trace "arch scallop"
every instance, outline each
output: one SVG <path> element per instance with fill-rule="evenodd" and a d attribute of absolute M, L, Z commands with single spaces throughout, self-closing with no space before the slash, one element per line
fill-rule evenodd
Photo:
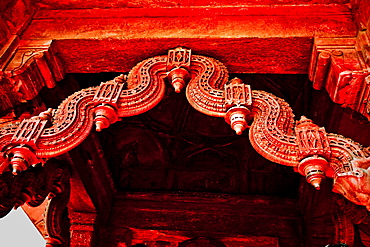
<path fill-rule="evenodd" d="M 324 128 L 318 126 L 303 116 L 295 122 L 292 110 L 284 100 L 264 91 L 253 90 L 237 78 L 229 80 L 227 70 L 221 62 L 209 57 L 192 54 L 191 49 L 177 48 L 169 51 L 168 55 L 156 56 L 138 63 L 127 76 L 122 75 L 99 86 L 81 90 L 66 98 L 57 109 L 51 109 L 37 116 L 21 121 L 14 121 L 0 129 L 0 173 L 4 175 L 11 172 L 17 175 L 33 166 L 72 150 L 82 142 L 92 130 L 93 126 L 98 131 L 123 118 L 141 114 L 155 107 L 163 98 L 167 82 L 173 86 L 177 93 L 184 89 L 190 105 L 200 112 L 213 117 L 223 117 L 239 135 L 249 127 L 249 138 L 252 145 L 257 152 L 267 159 L 282 165 L 290 166 L 305 177 L 315 188 L 320 189 L 320 181 L 326 177 L 334 178 L 333 191 L 341 194 L 356 204 L 365 206 L 370 210 L 370 157 L 369 148 L 365 148 L 348 138 L 332 133 L 326 133 Z"/>

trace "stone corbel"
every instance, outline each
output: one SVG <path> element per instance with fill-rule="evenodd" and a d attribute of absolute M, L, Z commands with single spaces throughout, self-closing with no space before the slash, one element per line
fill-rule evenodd
<path fill-rule="evenodd" d="M 62 80 L 65 74 L 63 66 L 52 47 L 52 40 L 29 40 L 19 41 L 15 38 L 13 43 L 5 47 L 0 54 L 0 81 L 4 84 L 0 87 L 6 87 L 7 91 L 13 92 L 12 97 L 8 96 L 9 100 L 5 100 L 0 103 L 0 109 L 5 110 L 13 107 L 14 105 L 27 100 L 32 100 L 44 86 L 52 89 L 58 81 Z"/>
<path fill-rule="evenodd" d="M 357 38 L 316 38 L 314 44 L 309 73 L 309 77 L 313 84 L 313 88 L 317 90 L 326 89 L 333 102 L 340 104 L 344 107 L 348 107 L 360 113 L 370 120 L 370 104 L 368 103 L 370 99 L 370 58 L 369 37 L 366 32 L 360 32 Z"/>

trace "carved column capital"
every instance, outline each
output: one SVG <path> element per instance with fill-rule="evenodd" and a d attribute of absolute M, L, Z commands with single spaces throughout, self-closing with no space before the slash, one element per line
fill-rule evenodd
<path fill-rule="evenodd" d="M 370 99 L 370 85 L 369 81 L 370 69 L 370 60 L 369 35 L 365 32 L 360 32 L 357 38 L 316 38 L 315 40 L 311 59 L 309 75 L 310 80 L 313 81 L 313 87 L 317 90 L 326 89 L 333 102 L 340 104 L 344 107 L 348 107 L 360 113 L 370 120 L 370 111 L 368 103 Z"/>
<path fill-rule="evenodd" d="M 65 74 L 62 64 L 51 45 L 53 41 L 49 40 L 25 40 L 18 42 L 16 39 L 13 41 L 14 45 L 8 47 L 8 51 L 2 54 L 0 58 L 0 79 L 13 93 L 13 97 L 15 100 L 13 104 L 34 98 L 45 85 L 49 88 L 53 88 L 56 82 L 62 80 Z M 2 108 L 11 107 L 14 105 L 11 104 L 2 106 Z M 6 101 L 1 103 L 6 105 Z"/>

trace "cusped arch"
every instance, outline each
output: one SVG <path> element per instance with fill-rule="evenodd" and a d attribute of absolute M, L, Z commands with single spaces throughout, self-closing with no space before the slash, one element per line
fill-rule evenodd
<path fill-rule="evenodd" d="M 370 207 L 370 155 L 369 148 L 365 148 L 348 138 L 327 132 L 305 117 L 295 122 L 291 107 L 282 99 L 266 92 L 254 90 L 239 79 L 228 80 L 228 72 L 221 62 L 209 57 L 191 54 L 189 49 L 177 48 L 169 51 L 168 55 L 156 56 L 143 61 L 133 68 L 128 77 L 122 75 L 97 87 L 86 88 L 68 97 L 56 110 L 50 110 L 32 118 L 7 124 L 0 129 L 0 149 L 2 153 L 0 160 L 0 173 L 12 171 L 15 176 L 32 166 L 69 151 L 84 141 L 95 124 L 97 131 L 106 128 L 122 118 L 137 115 L 152 109 L 163 97 L 166 85 L 166 77 L 177 93 L 186 87 L 186 94 L 190 105 L 200 112 L 213 117 L 222 117 L 240 135 L 244 129 L 249 128 L 249 140 L 256 151 L 267 159 L 282 165 L 291 166 L 296 171 L 306 177 L 307 181 L 318 189 L 320 188 L 320 181 L 326 177 L 334 178 L 334 191 L 343 195 L 354 203 Z"/>

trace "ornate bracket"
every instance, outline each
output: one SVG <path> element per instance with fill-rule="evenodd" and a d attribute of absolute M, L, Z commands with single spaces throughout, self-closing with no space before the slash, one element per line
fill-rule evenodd
<path fill-rule="evenodd" d="M 16 176 L 10 173 L 5 173 L 0 176 L 0 185 L 1 190 L 0 197 L 0 217 L 4 216 L 14 207 L 18 207 L 26 203 L 30 206 L 35 207 L 40 205 L 44 201 L 46 197 L 56 195 L 62 191 L 64 184 L 61 185 L 61 177 L 67 179 L 68 173 L 67 168 L 55 160 L 51 160 L 43 167 L 39 166 L 30 168 Z"/>
<path fill-rule="evenodd" d="M 313 84 L 314 89 L 319 90 L 325 88 L 334 102 L 340 104 L 344 107 L 348 107 L 360 113 L 370 120 L 370 61 L 370 57 L 369 48 L 370 40 L 366 32 L 361 32 L 357 38 L 319 38 L 315 39 L 309 74 L 309 77 Z"/>
<path fill-rule="evenodd" d="M 249 118 L 254 118 L 249 130 L 249 138 L 252 145 L 262 156 L 276 163 L 294 167 L 296 171 L 307 177 L 308 182 L 319 188 L 320 181 L 326 176 L 334 177 L 334 191 L 339 192 L 354 203 L 370 207 L 370 154 L 368 148 L 364 148 L 350 139 L 335 134 L 327 133 L 309 120 L 303 118 L 296 123 L 290 106 L 283 100 L 271 94 L 262 91 L 252 90 L 239 79 L 233 79 L 228 84 L 228 71 L 219 61 L 212 58 L 191 54 L 190 50 L 179 48 L 170 51 L 167 56 L 158 56 L 142 61 L 133 68 L 127 78 L 120 76 L 99 86 L 81 90 L 68 97 L 52 114 L 53 119 L 49 127 L 40 120 L 31 120 L 23 122 L 14 122 L 0 129 L 0 146 L 4 156 L 1 161 L 3 175 L 9 174 L 8 161 L 15 157 L 15 162 L 26 160 L 23 167 L 19 165 L 20 172 L 34 163 L 32 157 L 39 160 L 55 157 L 69 151 L 81 143 L 90 132 L 94 124 L 98 132 L 121 118 L 140 114 L 149 110 L 157 105 L 163 97 L 166 85 L 165 78 L 170 76 L 171 84 L 186 86 L 186 95 L 189 102 L 195 109 L 210 116 L 223 117 L 239 135 L 248 125 Z M 343 51 L 343 58 L 336 58 L 336 50 L 330 57 L 330 75 L 339 75 L 325 81 L 327 89 L 336 83 L 345 83 L 341 78 L 347 73 L 345 69 L 348 58 L 354 58 L 353 49 Z M 353 83 L 361 81 L 351 77 L 348 87 L 343 87 L 344 92 L 351 93 Z M 320 80 L 320 70 L 313 74 L 316 85 Z M 189 83 L 184 85 L 186 73 L 189 73 Z M 334 96 L 341 98 L 341 91 L 335 91 Z M 368 73 L 363 69 L 358 78 Z M 11 153 L 16 144 L 20 147 Z M 316 64 L 326 65 L 320 60 Z M 359 65 L 348 63 L 354 68 Z M 326 47 L 320 54 L 327 51 Z M 347 97 L 347 103 L 351 100 Z"/>
<path fill-rule="evenodd" d="M 68 226 L 68 222 L 66 222 L 65 215 L 63 215 L 69 200 L 70 192 L 70 185 L 69 180 L 70 176 L 68 171 L 61 169 L 57 169 L 54 175 L 55 179 L 53 185 L 49 194 L 45 209 L 44 217 L 45 227 L 45 233 L 46 247 L 59 246 L 68 242 L 69 236 Z"/>
<path fill-rule="evenodd" d="M 44 163 L 45 161 L 37 157 L 34 151 L 38 149 L 36 143 L 38 139 L 47 125 L 50 124 L 51 119 L 52 109 L 49 109 L 48 111 L 40 113 L 39 116 L 36 116 L 29 119 L 24 119 L 17 128 L 10 141 L 10 144 L 4 147 L 3 152 L 6 159 L 2 165 L 2 170 L 8 165 L 12 166 L 13 174 L 17 175 L 22 171 L 26 170 L 30 165 L 34 166 L 39 163 Z"/>
<path fill-rule="evenodd" d="M 18 43 L 16 38 L 8 48 L 8 49 L 0 58 L 0 60 L 4 66 L 0 68 L 0 80 L 2 83 L 0 90 L 5 90 L 13 93 L 12 97 L 7 96 L 0 102 L 0 110 L 8 110 L 14 107 L 14 105 L 27 100 L 32 100 L 44 86 L 49 88 L 53 88 L 57 82 L 63 79 L 65 72 L 62 64 L 56 54 L 51 45 L 52 41 L 38 40 L 40 41 L 32 40 L 34 41 L 26 40 Z"/>

